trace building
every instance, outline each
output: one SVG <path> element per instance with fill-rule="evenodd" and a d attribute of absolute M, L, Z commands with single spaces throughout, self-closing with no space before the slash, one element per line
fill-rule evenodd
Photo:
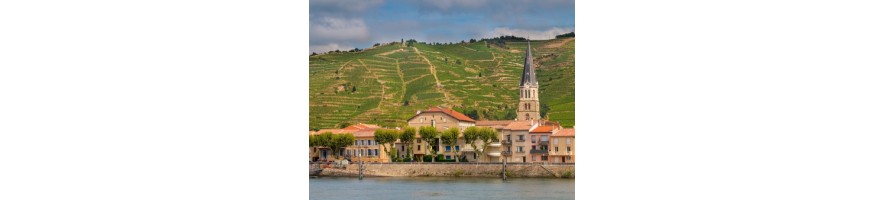
<path fill-rule="evenodd" d="M 407 120 L 409 126 L 417 129 L 422 126 L 431 126 L 436 128 L 441 132 L 452 127 L 456 127 L 460 129 L 462 133 L 465 128 L 477 125 L 475 120 L 459 112 L 448 108 L 438 107 L 432 107 L 425 110 L 419 111 L 414 116 Z M 413 143 L 412 147 L 414 156 L 420 160 L 426 153 L 428 147 L 436 150 L 439 155 L 443 155 L 444 159 L 453 159 L 457 156 L 463 155 L 466 152 L 472 152 L 472 148 L 462 138 L 457 141 L 455 146 L 443 145 L 437 137 L 437 146 L 432 146 L 420 139 L 420 135 L 416 134 L 417 141 Z M 401 158 L 405 158 L 405 151 L 406 147 L 399 141 L 396 146 Z"/>
<path fill-rule="evenodd" d="M 390 162 L 390 159 L 383 147 L 374 140 L 374 131 L 381 128 L 380 126 L 360 123 L 360 124 L 353 125 L 340 129 L 323 129 L 309 133 L 312 135 L 320 134 L 328 132 L 334 134 L 353 134 L 355 139 L 353 144 L 342 149 L 339 153 L 338 158 L 341 159 L 348 159 L 352 161 L 381 162 Z M 328 147 L 311 147 L 310 156 L 312 161 L 337 160 Z"/>
<path fill-rule="evenodd" d="M 550 144 L 552 148 L 549 153 L 550 159 L 554 163 L 575 163 L 575 149 L 576 145 L 575 134 L 575 128 L 569 128 L 567 129 L 562 129 L 557 131 L 551 135 L 551 142 Z"/>
<path fill-rule="evenodd" d="M 554 130 L 558 129 L 559 127 L 547 125 L 540 125 L 535 128 L 529 131 L 531 142 L 531 148 L 530 150 L 531 162 L 548 162 L 549 158 L 549 141 L 552 134 Z"/>
<path fill-rule="evenodd" d="M 541 119 L 540 112 L 540 105 L 538 95 L 538 91 L 539 87 L 535 72 L 531 50 L 530 41 L 526 50 L 522 78 L 520 84 L 520 94 L 519 103 L 517 107 L 517 119 L 524 120 L 537 120 Z"/>

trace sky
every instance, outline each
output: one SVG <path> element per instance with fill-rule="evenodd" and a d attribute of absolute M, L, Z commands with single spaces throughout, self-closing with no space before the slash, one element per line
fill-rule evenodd
<path fill-rule="evenodd" d="M 557 35 L 574 31 L 575 21 L 575 13 L 574 0 L 411 0 L 310 0 L 310 51 L 319 53 L 334 50 L 346 50 L 371 47 L 375 43 L 380 43 L 412 39 L 424 42 L 459 42 L 463 40 L 489 38 L 504 35 L 512 35 L 534 39 L 551 39 Z"/>

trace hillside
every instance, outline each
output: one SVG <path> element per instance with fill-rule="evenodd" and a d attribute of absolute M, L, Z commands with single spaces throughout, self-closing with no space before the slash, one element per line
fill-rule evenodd
<path fill-rule="evenodd" d="M 407 119 L 420 110 L 433 106 L 449 107 L 479 119 L 514 119 L 526 42 L 508 42 L 502 46 L 491 45 L 481 42 L 441 45 L 432 45 L 417 43 L 412 46 L 396 43 L 378 46 L 358 52 L 344 52 L 311 56 L 309 65 L 310 119 L 310 128 L 331 128 L 342 123 L 370 123 L 389 127 L 405 125 Z M 547 118 L 568 127 L 574 126 L 575 84 L 575 46 L 574 37 L 539 41 L 531 41 L 540 88 L 539 94 L 542 107 L 548 107 Z"/>

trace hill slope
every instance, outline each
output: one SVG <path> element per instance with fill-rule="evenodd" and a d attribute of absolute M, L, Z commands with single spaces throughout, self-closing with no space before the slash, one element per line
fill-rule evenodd
<path fill-rule="evenodd" d="M 405 125 L 407 119 L 420 110 L 433 106 L 449 107 L 480 119 L 514 119 L 526 42 L 509 42 L 502 46 L 488 45 L 482 42 L 441 45 L 416 44 L 410 47 L 397 43 L 379 46 L 359 52 L 335 53 L 311 56 L 309 66 L 310 128 L 331 128 L 342 123 L 371 123 L 389 127 Z M 536 71 L 540 85 L 539 95 L 542 107 L 548 107 L 547 118 L 568 127 L 574 126 L 575 70 L 575 43 L 573 37 L 531 42 L 536 64 Z"/>

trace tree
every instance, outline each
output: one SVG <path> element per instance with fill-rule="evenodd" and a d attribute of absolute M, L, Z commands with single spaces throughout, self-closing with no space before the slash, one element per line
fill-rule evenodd
<path fill-rule="evenodd" d="M 313 52 L 309 55 L 312 56 L 319 55 L 315 52 Z"/>
<path fill-rule="evenodd" d="M 498 134 L 496 130 L 490 127 L 482 127 L 484 128 L 480 128 L 478 136 L 480 141 L 482 142 L 482 147 L 479 151 L 484 157 L 488 157 L 489 156 L 485 154 L 487 149 L 487 148 L 491 143 L 499 141 L 498 136 Z"/>
<path fill-rule="evenodd" d="M 457 127 L 451 127 L 443 132 L 441 136 L 442 143 L 448 146 L 452 146 L 453 149 L 456 144 L 460 135 L 460 129 Z M 460 156 L 459 152 L 459 148 L 454 148 L 456 162 L 459 162 L 459 158 Z"/>
<path fill-rule="evenodd" d="M 343 122 L 344 123 L 340 123 L 338 126 L 338 128 L 345 128 L 349 126 L 350 126 L 352 125 L 348 122 Z"/>
<path fill-rule="evenodd" d="M 354 143 L 355 139 L 354 135 L 350 133 L 345 133 L 341 134 L 337 134 L 333 135 L 332 139 L 329 143 L 328 146 L 332 151 L 336 158 L 339 158 L 339 156 L 341 149 L 346 147 Z"/>
<path fill-rule="evenodd" d="M 402 132 L 399 138 L 401 142 L 406 148 L 406 154 L 409 158 L 411 162 L 412 160 L 412 145 L 414 142 L 416 133 L 416 129 L 413 127 L 406 127 Z"/>
<path fill-rule="evenodd" d="M 540 114 L 541 118 L 546 118 L 546 116 L 550 109 L 548 105 L 546 104 L 541 104 L 540 107 Z"/>
<path fill-rule="evenodd" d="M 394 160 L 396 153 L 396 147 L 392 147 L 399 137 L 399 131 L 390 129 L 377 129 L 374 133 L 374 139 L 381 145 L 385 152 L 387 152 L 392 162 Z M 388 146 L 391 146 L 390 150 L 388 150 Z"/>
<path fill-rule="evenodd" d="M 477 147 L 476 140 L 479 140 L 479 132 L 480 134 L 479 128 L 475 126 L 471 126 L 471 127 L 466 128 L 463 133 L 463 137 L 465 141 L 466 144 L 468 144 L 474 149 L 474 153 L 476 153 Z"/>
<path fill-rule="evenodd" d="M 481 128 L 473 126 L 474 127 L 468 127 L 464 132 L 464 136 L 465 142 L 469 144 L 474 148 L 474 152 L 477 152 L 483 156 L 488 156 L 485 153 L 489 145 L 494 142 L 498 142 L 498 136 L 497 131 L 492 128 L 488 127 L 483 127 Z M 478 148 L 477 141 L 481 142 L 481 148 Z"/>
<path fill-rule="evenodd" d="M 314 144 L 312 144 L 316 147 L 329 147 L 334 136 L 331 132 L 325 132 L 314 136 Z"/>
<path fill-rule="evenodd" d="M 437 145 L 437 137 L 439 136 L 439 132 L 438 131 L 435 127 L 431 126 L 423 126 L 419 128 L 419 133 L 420 135 L 422 140 L 428 143 L 428 148 L 425 149 L 429 150 L 432 156 L 431 158 L 431 162 L 435 162 L 435 159 L 437 155 L 437 151 L 434 147 L 438 146 Z"/>
<path fill-rule="evenodd" d="M 472 37 L 469 41 L 471 42 L 469 43 L 475 43 L 476 41 L 476 39 L 472 39 Z"/>

